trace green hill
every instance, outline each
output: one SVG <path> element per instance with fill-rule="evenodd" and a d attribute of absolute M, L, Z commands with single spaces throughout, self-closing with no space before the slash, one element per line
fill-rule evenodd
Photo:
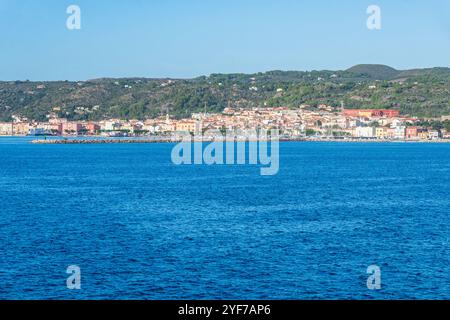
<path fill-rule="evenodd" d="M 104 78 L 78 82 L 63 81 L 53 82 L 38 82 L 24 81 L 0 82 L 0 121 L 9 121 L 14 114 L 37 120 L 46 120 L 48 114 L 54 111 L 60 116 L 73 120 L 97 120 L 114 117 L 128 119 L 135 118 L 139 119 L 155 117 L 168 112 L 176 118 L 187 117 L 193 112 L 203 111 L 205 107 L 212 112 L 220 112 L 228 105 L 246 108 L 268 106 L 285 106 L 295 108 L 301 105 L 309 105 L 311 109 L 323 104 L 339 107 L 343 101 L 347 108 L 392 108 L 400 110 L 404 114 L 427 117 L 436 117 L 450 114 L 450 68 L 415 69 L 402 71 L 380 65 L 358 65 L 344 71 L 273 71 L 251 74 L 214 74 L 191 79 Z"/>
<path fill-rule="evenodd" d="M 391 67 L 383 65 L 369 64 L 361 64 L 352 67 L 346 70 L 348 72 L 353 73 L 357 75 L 366 76 L 370 77 L 371 79 L 386 80 L 390 80 L 396 78 L 401 72 Z"/>

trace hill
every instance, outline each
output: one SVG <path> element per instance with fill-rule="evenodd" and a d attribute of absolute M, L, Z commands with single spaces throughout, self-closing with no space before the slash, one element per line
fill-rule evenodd
<path fill-rule="evenodd" d="M 352 67 L 346 70 L 348 72 L 363 76 L 367 76 L 372 79 L 385 80 L 391 80 L 396 78 L 401 72 L 391 67 L 383 65 L 369 64 L 361 64 Z"/>
<path fill-rule="evenodd" d="M 168 112 L 176 118 L 187 117 L 193 112 L 199 112 L 205 109 L 212 112 L 220 112 L 228 105 L 246 108 L 268 106 L 285 106 L 295 108 L 303 104 L 314 108 L 321 104 L 325 104 L 337 107 L 344 103 L 347 108 L 391 108 L 398 109 L 404 114 L 426 117 L 436 117 L 450 114 L 450 68 L 413 69 L 403 71 L 380 65 L 359 65 L 343 71 L 275 71 L 251 74 L 214 74 L 191 79 L 106 78 L 75 82 L 66 81 L 48 82 L 42 81 L 38 82 L 26 81 L 0 82 L 0 121 L 9 121 L 14 114 L 37 120 L 45 120 L 49 113 L 54 112 L 59 116 L 74 120 L 97 120 L 114 117 L 128 119 L 135 118 L 139 119 L 156 117 Z"/>

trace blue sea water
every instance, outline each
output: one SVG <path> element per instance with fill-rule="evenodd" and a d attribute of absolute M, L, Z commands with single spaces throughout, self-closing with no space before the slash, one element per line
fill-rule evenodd
<path fill-rule="evenodd" d="M 450 299 L 450 144 L 285 142 L 280 144 L 280 170 L 277 176 L 260 176 L 259 166 L 175 166 L 170 160 L 173 144 L 48 145 L 31 145 L 28 138 L 0 138 L 0 299 Z M 77 264 L 81 269 L 81 290 L 66 289 L 66 267 Z M 368 265 L 378 265 L 381 269 L 382 290 L 367 290 Z"/>

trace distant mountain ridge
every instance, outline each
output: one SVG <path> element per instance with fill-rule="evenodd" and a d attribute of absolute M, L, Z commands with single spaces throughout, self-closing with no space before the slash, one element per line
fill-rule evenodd
<path fill-rule="evenodd" d="M 434 72 L 446 73 L 450 75 L 450 68 L 437 67 L 437 68 L 412 69 L 408 70 L 397 70 L 389 66 L 378 64 L 359 64 L 361 65 L 356 65 L 346 70 L 348 72 L 355 74 L 368 76 L 372 79 L 377 80 L 393 80 L 403 78 L 408 78 L 414 76 L 418 76 L 430 74 Z"/>
<path fill-rule="evenodd" d="M 450 68 L 436 68 L 399 70 L 383 65 L 360 64 L 346 70 L 334 71 L 330 70 L 296 71 L 273 71 L 250 74 L 213 74 L 192 79 L 104 78 L 82 81 L 0 81 L 0 121 L 9 121 L 14 114 L 36 120 L 45 120 L 50 113 L 73 120 L 97 120 L 114 117 L 127 119 L 134 118 L 140 119 L 156 117 L 168 113 L 177 118 L 188 117 L 194 112 L 220 112 L 228 105 L 245 108 L 271 106 L 285 106 L 295 108 L 301 105 L 307 105 L 314 108 L 322 104 L 338 107 L 344 104 L 346 108 L 390 108 L 399 110 L 404 114 L 426 117 L 436 117 L 450 114 Z"/>

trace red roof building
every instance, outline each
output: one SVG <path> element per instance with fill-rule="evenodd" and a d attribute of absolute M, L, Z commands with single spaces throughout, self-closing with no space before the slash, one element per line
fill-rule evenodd
<path fill-rule="evenodd" d="M 343 114 L 344 116 L 355 117 L 365 117 L 369 116 L 374 117 L 397 117 L 401 114 L 399 110 L 385 109 L 345 109 L 343 110 Z"/>

